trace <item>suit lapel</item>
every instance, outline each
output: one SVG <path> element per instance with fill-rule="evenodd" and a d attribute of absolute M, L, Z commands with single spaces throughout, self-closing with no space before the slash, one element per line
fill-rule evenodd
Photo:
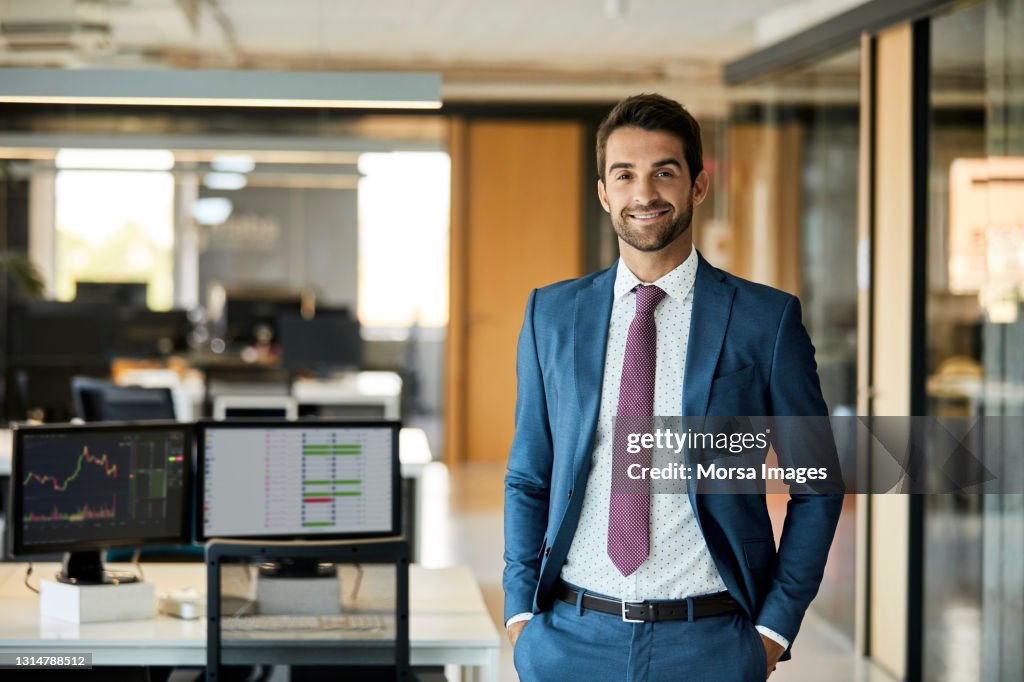
<path fill-rule="evenodd" d="M 598 418 L 609 323 L 613 300 L 613 293 L 616 269 L 614 265 L 595 278 L 591 285 L 580 290 L 577 294 L 573 316 L 573 352 L 576 390 L 580 419 L 580 436 L 574 458 L 574 473 L 579 473 L 582 464 L 591 451 Z"/>
<path fill-rule="evenodd" d="M 698 268 L 695 282 L 690 331 L 684 374 L 683 398 L 682 403 L 684 416 L 703 417 L 707 415 L 711 384 L 724 341 L 732 304 L 735 288 L 724 281 L 723 273 L 710 265 L 698 252 Z M 688 485 L 688 496 L 699 525 L 703 531 L 702 506 L 698 504 L 695 485 Z M 701 423 L 702 419 L 686 423 Z"/>
<path fill-rule="evenodd" d="M 698 265 L 694 289 L 690 332 L 685 366 L 682 402 L 682 414 L 686 416 L 706 417 L 712 380 L 724 341 L 729 319 L 735 288 L 724 281 L 723 273 L 710 265 L 698 252 Z"/>

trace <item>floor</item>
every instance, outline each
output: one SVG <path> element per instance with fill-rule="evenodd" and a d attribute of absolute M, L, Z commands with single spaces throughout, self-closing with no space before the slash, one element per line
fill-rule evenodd
<path fill-rule="evenodd" d="M 472 463 L 450 469 L 439 463 L 429 465 L 424 474 L 423 498 L 425 515 L 422 532 L 423 564 L 430 566 L 465 564 L 473 569 L 495 623 L 501 629 L 502 606 L 501 577 L 502 567 L 502 519 L 504 466 L 500 463 Z M 792 661 L 782 664 L 772 676 L 773 682 L 805 682 L 827 680 L 831 682 L 892 682 L 893 678 L 854 655 L 848 639 L 833 629 L 825 620 L 811 612 L 805 620 Z M 502 682 L 514 682 L 518 679 L 512 664 L 512 650 L 506 641 L 502 651 Z"/>

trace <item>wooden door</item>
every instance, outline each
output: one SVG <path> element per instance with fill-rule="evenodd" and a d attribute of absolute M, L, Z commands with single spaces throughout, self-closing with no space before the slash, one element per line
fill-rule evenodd
<path fill-rule="evenodd" d="M 584 127 L 574 122 L 488 121 L 456 122 L 452 129 L 453 196 L 451 316 L 448 359 L 447 460 L 503 460 L 507 457 L 513 431 L 516 344 L 527 299 L 531 289 L 581 275 L 584 192 L 597 190 L 584 176 Z"/>

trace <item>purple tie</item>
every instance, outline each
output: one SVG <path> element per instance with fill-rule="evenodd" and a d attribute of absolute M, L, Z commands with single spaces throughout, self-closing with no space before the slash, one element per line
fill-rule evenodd
<path fill-rule="evenodd" d="M 627 433 L 645 433 L 649 431 L 653 412 L 656 354 L 656 328 L 653 312 L 666 293 L 656 286 L 639 285 L 634 290 L 636 294 L 636 313 L 629 329 L 622 371 L 612 458 L 612 483 L 609 514 L 608 539 L 608 555 L 624 577 L 630 575 L 648 558 L 649 550 L 650 488 L 648 479 L 631 479 L 628 475 L 629 465 L 634 464 L 650 468 L 651 454 L 650 449 L 641 449 L 636 453 L 628 453 L 626 438 Z"/>

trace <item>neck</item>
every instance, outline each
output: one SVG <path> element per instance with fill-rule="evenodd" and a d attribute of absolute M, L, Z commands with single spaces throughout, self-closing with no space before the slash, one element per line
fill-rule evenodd
<path fill-rule="evenodd" d="M 641 282 L 651 283 L 656 281 L 673 270 L 684 262 L 691 253 L 692 249 L 692 239 L 688 231 L 664 248 L 653 252 L 637 250 L 619 239 L 620 256 L 627 267 Z"/>

